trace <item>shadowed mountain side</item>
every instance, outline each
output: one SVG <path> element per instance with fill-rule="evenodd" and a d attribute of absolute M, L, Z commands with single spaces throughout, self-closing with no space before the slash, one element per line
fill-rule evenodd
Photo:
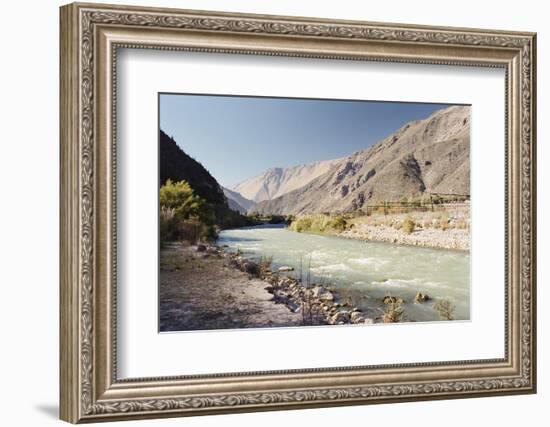
<path fill-rule="evenodd" d="M 427 192 L 438 193 L 469 194 L 470 190 L 470 106 L 453 106 L 436 112 L 426 119 L 411 122 L 368 149 L 357 152 L 344 159 L 338 160 L 324 173 L 303 186 L 271 200 L 262 201 L 253 207 L 252 211 L 264 214 L 299 214 L 321 212 L 341 212 L 357 210 L 367 203 L 387 201 L 396 201 L 411 197 L 418 197 Z"/>
<path fill-rule="evenodd" d="M 160 130 L 160 185 L 164 185 L 169 178 L 174 182 L 185 180 L 191 187 L 194 193 L 202 198 L 206 202 L 207 208 L 212 216 L 211 222 L 222 229 L 250 225 L 250 221 L 235 209 L 230 206 L 221 186 L 213 176 L 198 162 L 184 152 L 177 144 L 174 139 L 170 137 Z"/>
<path fill-rule="evenodd" d="M 168 178 L 174 181 L 179 181 L 183 180 L 187 181 L 195 193 L 210 203 L 218 205 L 228 206 L 227 201 L 222 188 L 211 174 L 197 161 L 188 155 L 177 145 L 176 141 L 160 130 L 160 185 L 163 185 Z"/>

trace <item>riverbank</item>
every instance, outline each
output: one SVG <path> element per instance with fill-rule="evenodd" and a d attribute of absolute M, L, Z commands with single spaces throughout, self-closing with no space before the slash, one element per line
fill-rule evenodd
<path fill-rule="evenodd" d="M 448 205 L 446 209 L 433 211 L 413 211 L 406 213 L 380 213 L 357 216 L 332 216 L 320 214 L 308 215 L 298 217 L 290 227 L 291 231 L 306 232 L 372 242 L 378 242 L 437 249 L 447 249 L 465 251 L 470 251 L 470 211 L 469 206 L 462 205 L 458 206 Z"/>
<path fill-rule="evenodd" d="M 377 242 L 382 242 L 400 245 L 416 246 L 420 247 L 438 249 L 447 249 L 465 251 L 469 251 L 470 243 L 470 236 L 468 230 L 456 229 L 441 230 L 430 228 L 421 228 L 408 233 L 398 230 L 390 226 L 380 225 L 375 225 L 361 224 L 356 227 L 336 234 L 339 237 L 347 238 L 364 241 Z"/>
<path fill-rule="evenodd" d="M 161 250 L 160 287 L 160 332 L 198 330 L 273 327 L 338 324 L 368 324 L 376 321 L 350 303 L 341 301 L 337 293 L 319 285 L 303 286 L 298 280 L 271 270 L 267 263 L 255 262 L 217 246 L 170 244 Z"/>

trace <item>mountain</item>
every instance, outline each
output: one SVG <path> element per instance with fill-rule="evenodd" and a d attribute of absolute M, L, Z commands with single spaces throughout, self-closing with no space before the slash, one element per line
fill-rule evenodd
<path fill-rule="evenodd" d="M 210 203 L 227 207 L 228 204 L 222 188 L 211 174 L 197 161 L 185 153 L 177 144 L 175 141 L 160 129 L 160 185 L 163 185 L 168 178 L 174 181 L 179 181 L 183 180 L 187 181 L 195 193 Z"/>
<path fill-rule="evenodd" d="M 304 185 L 278 197 L 262 201 L 253 207 L 254 212 L 276 214 L 293 214 L 352 211 L 362 208 L 365 204 L 386 201 L 397 201 L 410 197 L 418 197 L 427 192 L 464 195 L 470 193 L 470 106 L 454 106 L 437 111 L 426 119 L 410 122 L 381 141 L 367 149 L 355 153 L 346 158 L 334 162 L 326 171 Z"/>
<path fill-rule="evenodd" d="M 244 214 L 254 205 L 254 202 L 242 196 L 241 194 L 223 187 L 222 188 L 224 193 L 227 199 L 229 207 L 233 210 L 237 211 Z"/>
<path fill-rule="evenodd" d="M 173 181 L 179 181 L 183 180 L 187 181 L 195 193 L 206 201 L 209 210 L 213 215 L 213 223 L 222 228 L 229 228 L 249 225 L 247 218 L 232 209 L 225 195 L 222 187 L 217 181 L 206 169 L 203 165 L 184 152 L 175 141 L 160 129 L 160 153 L 159 157 L 160 179 L 160 185 L 163 185 L 169 178 Z"/>
<path fill-rule="evenodd" d="M 271 200 L 289 192 L 304 186 L 313 180 L 329 171 L 339 160 L 330 160 L 328 161 L 319 161 L 314 163 L 287 168 L 272 168 L 257 176 L 251 178 L 233 187 L 233 191 L 256 203 L 266 200 Z"/>

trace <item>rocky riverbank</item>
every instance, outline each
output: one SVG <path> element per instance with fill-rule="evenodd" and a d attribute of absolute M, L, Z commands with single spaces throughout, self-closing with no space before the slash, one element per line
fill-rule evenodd
<path fill-rule="evenodd" d="M 336 235 L 342 237 L 361 240 L 440 249 L 448 249 L 468 251 L 470 247 L 470 206 L 463 204 L 458 205 L 448 204 L 443 210 L 402 213 L 376 214 L 354 218 L 348 221 L 346 229 Z"/>
<path fill-rule="evenodd" d="M 439 249 L 450 249 L 455 250 L 468 251 L 470 246 L 470 235 L 468 230 L 460 229 L 449 229 L 445 230 L 430 228 L 420 228 L 408 233 L 396 229 L 390 226 L 382 225 L 375 225 L 361 224 L 356 227 L 344 231 L 338 234 L 339 237 L 349 238 L 358 240 L 389 243 L 393 244 L 414 246 Z"/>
<path fill-rule="evenodd" d="M 230 252 L 221 247 L 206 245 L 193 246 L 178 244 L 172 244 L 161 250 L 160 289 L 160 332 L 219 329 L 321 325 L 366 324 L 376 321 L 348 302 L 341 301 L 338 293 L 315 283 L 305 287 L 296 279 L 278 271 L 272 271 L 268 262 L 250 260 L 237 253 Z"/>
<path fill-rule="evenodd" d="M 262 261 L 256 262 L 244 258 L 238 253 L 229 253 L 223 252 L 230 260 L 231 265 L 251 274 L 256 275 L 268 283 L 265 289 L 273 295 L 273 302 L 280 304 L 285 304 L 292 312 L 301 314 L 302 325 L 313 325 L 328 324 L 332 325 L 353 324 L 372 324 L 375 320 L 369 317 L 358 308 L 349 303 L 341 301 L 337 292 L 318 284 L 312 284 L 305 286 L 297 279 L 289 276 L 280 274 L 279 271 L 289 271 L 289 267 L 282 267 L 276 272 L 271 271 L 270 267 L 262 266 Z"/>

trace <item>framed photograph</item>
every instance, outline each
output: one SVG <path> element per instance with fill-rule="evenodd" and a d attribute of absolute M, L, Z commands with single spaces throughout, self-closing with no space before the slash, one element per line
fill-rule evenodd
<path fill-rule="evenodd" d="M 536 392 L 536 330 L 535 34 L 528 33 L 88 4 L 73 4 L 61 7 L 61 216 L 60 351 L 61 419 L 74 423 L 85 422 L 528 393 Z"/>

